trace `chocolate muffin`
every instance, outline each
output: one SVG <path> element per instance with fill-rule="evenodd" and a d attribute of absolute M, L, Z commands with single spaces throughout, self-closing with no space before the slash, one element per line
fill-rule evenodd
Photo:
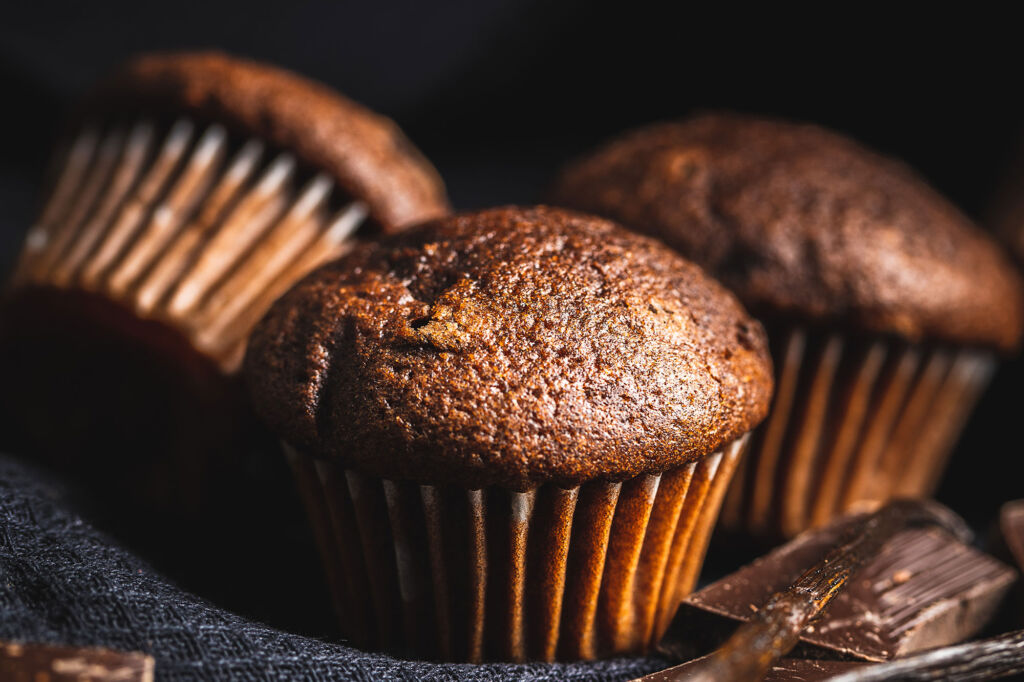
<path fill-rule="evenodd" d="M 308 276 L 274 305 L 253 334 L 244 369 L 256 410 L 288 446 L 302 492 L 311 505 L 338 592 L 343 594 L 345 630 L 364 645 L 447 659 L 574 659 L 647 649 L 659 640 L 679 601 L 694 585 L 721 500 L 748 433 L 766 415 L 773 382 L 764 333 L 730 294 L 695 266 L 660 245 L 600 219 L 548 207 L 496 209 L 444 218 L 350 254 Z"/>
<path fill-rule="evenodd" d="M 447 211 L 443 186 L 434 170 L 390 122 L 320 85 L 276 68 L 214 53 L 149 54 L 129 62 L 85 99 L 71 126 L 69 146 L 55 158 L 55 179 L 37 223 L 30 228 L 0 313 L 0 379 L 5 447 L 32 452 L 65 468 L 71 465 L 146 499 L 193 504 L 213 460 L 226 464 L 242 449 L 253 419 L 235 378 L 250 330 L 275 298 L 311 269 L 346 252 L 358 231 L 384 235 Z"/>
<path fill-rule="evenodd" d="M 999 248 L 964 216 L 903 165 L 869 151 L 841 136 L 817 127 L 729 114 L 714 114 L 645 128 L 625 135 L 565 169 L 554 184 L 553 202 L 613 218 L 636 230 L 659 237 L 727 284 L 769 330 L 779 382 L 772 414 L 756 438 L 723 511 L 723 525 L 790 536 L 854 506 L 875 506 L 894 496 L 927 496 L 932 492 L 968 414 L 994 367 L 994 352 L 1016 349 L 1022 330 L 1022 283 Z"/>

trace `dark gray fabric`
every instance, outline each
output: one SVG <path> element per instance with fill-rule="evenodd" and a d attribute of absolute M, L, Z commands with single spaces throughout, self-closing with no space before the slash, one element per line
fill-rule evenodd
<path fill-rule="evenodd" d="M 279 680 L 290 679 L 337 680 L 626 680 L 669 665 L 669 661 L 655 657 L 610 660 L 583 664 L 457 665 L 402 661 L 383 655 L 363 652 L 340 644 L 288 633 L 234 615 L 172 585 L 134 555 L 120 547 L 66 506 L 57 486 L 10 457 L 0 456 L 0 639 L 104 646 L 122 650 L 140 650 L 154 655 L 158 680 Z"/>

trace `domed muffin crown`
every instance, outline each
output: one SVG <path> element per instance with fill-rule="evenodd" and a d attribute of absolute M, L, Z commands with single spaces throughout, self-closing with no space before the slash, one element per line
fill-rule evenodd
<path fill-rule="evenodd" d="M 440 219 L 357 251 L 311 274 L 276 303 L 254 332 L 244 370 L 257 411 L 287 442 L 314 455 L 338 459 L 361 472 L 384 477 L 476 487 L 497 484 L 522 490 L 547 481 L 568 486 L 597 478 L 623 479 L 701 458 L 752 429 L 766 414 L 773 384 L 764 331 L 728 292 L 693 265 L 654 240 L 634 235 L 607 221 L 555 208 L 499 208 Z"/>
<path fill-rule="evenodd" d="M 871 331 L 897 334 L 915 342 L 929 338 L 1009 349 L 1020 343 L 1024 305 L 1021 280 L 999 248 L 964 216 L 903 165 L 873 153 L 843 137 L 817 127 L 727 114 L 712 114 L 685 121 L 654 125 L 628 134 L 567 168 L 556 181 L 552 202 L 602 215 L 661 239 L 701 265 L 735 291 L 755 314 L 778 313 L 802 319 L 837 321 Z"/>
<path fill-rule="evenodd" d="M 312 168 L 328 173 L 351 197 L 366 202 L 369 214 L 385 233 L 408 223 L 443 215 L 448 208 L 444 185 L 434 169 L 391 120 L 379 115 L 317 83 L 276 67 L 212 52 L 150 53 L 131 60 L 94 91 L 84 107 L 83 115 L 163 112 L 188 115 L 221 124 L 238 134 L 260 138 L 289 151 Z"/>

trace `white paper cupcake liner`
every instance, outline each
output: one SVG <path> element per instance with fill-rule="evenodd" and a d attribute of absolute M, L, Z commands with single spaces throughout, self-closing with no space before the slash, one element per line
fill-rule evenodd
<path fill-rule="evenodd" d="M 796 327 L 771 334 L 777 374 L 776 392 L 770 416 L 753 437 L 749 453 L 736 474 L 723 509 L 721 527 L 764 535 L 792 536 L 809 527 L 821 526 L 846 510 L 874 508 L 895 497 L 928 497 L 934 492 L 949 455 L 973 407 L 990 378 L 996 362 L 986 351 L 920 347 L 883 339 L 865 340 Z"/>
<path fill-rule="evenodd" d="M 327 175 L 306 176 L 289 153 L 270 153 L 260 140 L 236 141 L 216 123 L 203 129 L 182 118 L 167 127 L 145 120 L 106 129 L 86 128 L 75 139 L 60 164 L 55 184 L 37 223 L 30 230 L 16 269 L 14 285 L 84 290 L 104 296 L 146 318 L 157 319 L 177 329 L 227 373 L 239 366 L 249 332 L 272 302 L 303 274 L 344 252 L 350 237 L 366 217 L 366 206 L 343 197 Z"/>
<path fill-rule="evenodd" d="M 644 475 L 622 482 L 590 482 L 569 490 L 548 484 L 526 492 L 419 485 L 364 476 L 330 462 L 315 460 L 289 449 L 289 458 L 318 537 L 344 630 L 361 646 L 380 648 L 411 656 L 469 661 L 582 659 L 651 649 L 660 639 L 680 603 L 696 582 L 725 491 L 746 442 L 745 437 L 698 462 L 655 475 Z"/>

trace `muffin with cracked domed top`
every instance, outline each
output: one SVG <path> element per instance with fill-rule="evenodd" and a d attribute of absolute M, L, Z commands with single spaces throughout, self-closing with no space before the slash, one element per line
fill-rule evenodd
<path fill-rule="evenodd" d="M 1022 281 L 995 243 L 908 168 L 823 128 L 721 112 L 650 126 L 626 134 L 563 169 L 550 193 L 552 202 L 606 216 L 640 232 L 659 237 L 727 285 L 768 328 L 779 382 L 771 415 L 754 440 L 725 505 L 723 525 L 767 536 L 792 535 L 854 507 L 874 507 L 893 497 L 927 497 L 936 487 L 949 453 L 994 367 L 996 355 L 1016 349 L 1024 326 Z"/>
<path fill-rule="evenodd" d="M 465 660 L 577 659 L 650 648 L 657 640 L 697 576 L 722 496 L 748 434 L 766 414 L 773 383 L 765 335 L 732 296 L 695 266 L 655 241 L 628 232 L 605 220 L 549 207 L 494 209 L 439 219 L 351 254 L 311 274 L 277 302 L 255 331 L 245 360 L 245 376 L 257 411 L 287 445 L 304 495 L 334 529 L 333 545 L 348 550 L 331 578 L 345 596 L 345 630 L 369 635 L 362 643 L 416 655 Z"/>

